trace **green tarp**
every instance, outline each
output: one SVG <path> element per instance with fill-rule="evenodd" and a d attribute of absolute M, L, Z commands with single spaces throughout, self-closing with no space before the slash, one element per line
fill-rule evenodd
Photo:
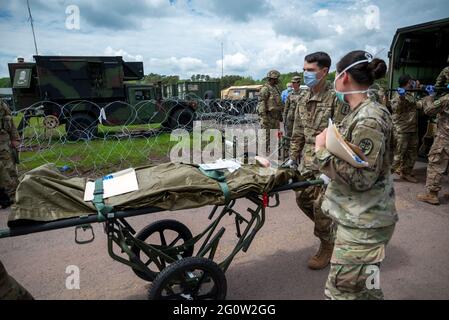
<path fill-rule="evenodd" d="M 104 200 L 106 205 L 114 207 L 114 210 L 126 210 L 150 207 L 156 207 L 165 210 L 177 210 L 200 207 L 207 205 L 224 205 L 224 194 L 218 182 L 206 176 L 194 165 L 168 163 L 155 166 L 142 167 L 135 169 L 140 190 Z M 84 192 L 87 178 L 68 178 L 61 174 L 54 165 L 44 165 L 25 174 L 18 187 L 16 197 L 17 202 L 13 206 L 9 219 L 9 223 L 17 220 L 51 221 L 93 214 L 97 212 L 93 203 L 84 201 Z M 285 170 L 265 169 L 255 165 L 243 165 L 240 169 L 232 173 L 226 172 L 226 182 L 229 188 L 231 199 L 243 197 L 252 191 L 260 194 L 269 191 L 276 187 L 301 180 L 299 174 L 291 170 Z"/>

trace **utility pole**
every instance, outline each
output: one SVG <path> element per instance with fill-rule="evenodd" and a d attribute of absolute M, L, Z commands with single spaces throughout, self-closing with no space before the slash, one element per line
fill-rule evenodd
<path fill-rule="evenodd" d="M 221 78 L 223 79 L 224 73 L 224 46 L 222 41 L 221 43 L 222 59 L 222 74 Z"/>
<path fill-rule="evenodd" d="M 27 5 L 29 14 L 29 18 L 31 25 L 33 35 L 34 43 L 36 54 L 37 55 L 38 55 L 38 51 L 36 39 L 35 34 L 33 20 L 29 3 L 29 0 L 27 0 Z"/>

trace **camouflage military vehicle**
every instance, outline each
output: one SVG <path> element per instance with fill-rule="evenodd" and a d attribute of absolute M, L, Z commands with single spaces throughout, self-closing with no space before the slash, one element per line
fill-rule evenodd
<path fill-rule="evenodd" d="M 26 121 L 29 117 L 44 117 L 44 124 L 49 127 L 54 127 L 65 124 L 68 140 L 89 139 L 96 135 L 99 123 L 108 126 L 145 124 L 150 123 L 160 123 L 165 127 L 171 128 L 184 127 L 191 128 L 195 115 L 196 103 L 162 98 L 162 87 L 160 83 L 151 85 L 137 83 L 144 77 L 143 62 L 126 62 L 120 57 L 55 56 L 34 56 L 35 62 L 31 63 L 24 62 L 12 63 L 8 64 L 13 91 L 14 107 L 15 111 L 24 111 L 25 116 L 19 128 L 23 128 Z"/>
<path fill-rule="evenodd" d="M 436 79 L 443 68 L 448 65 L 449 43 L 449 18 L 434 21 L 421 24 L 398 29 L 394 37 L 389 54 L 389 74 L 388 83 L 390 90 L 390 99 L 393 92 L 398 86 L 398 80 L 401 75 L 408 74 L 417 79 L 423 84 L 435 84 Z M 420 111 L 419 120 L 419 126 L 418 130 L 420 139 L 420 156 L 426 157 L 433 141 L 433 123 Z"/>
<path fill-rule="evenodd" d="M 220 89 L 220 81 L 180 81 L 177 86 L 177 93 L 180 98 L 190 100 L 195 99 L 206 100 L 211 99 L 215 99 L 219 97 Z"/>

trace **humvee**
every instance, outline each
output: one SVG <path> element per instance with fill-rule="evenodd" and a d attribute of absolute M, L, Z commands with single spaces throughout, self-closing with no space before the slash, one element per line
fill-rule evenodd
<path fill-rule="evenodd" d="M 392 98 L 393 91 L 398 88 L 398 80 L 401 75 L 408 74 L 421 82 L 421 84 L 434 85 L 437 78 L 442 69 L 448 65 L 449 45 L 449 18 L 439 20 L 416 25 L 398 29 L 393 39 L 389 54 L 389 74 L 388 83 L 390 91 L 390 98 Z M 419 117 L 418 131 L 420 139 L 420 148 L 419 155 L 423 157 L 427 156 L 433 141 L 433 122 L 420 110 Z"/>
<path fill-rule="evenodd" d="M 74 56 L 45 56 L 35 55 L 33 63 L 20 61 L 8 64 L 10 77 L 13 88 L 14 111 L 24 111 L 24 117 L 19 127 L 19 131 L 23 129 L 30 117 L 44 117 L 44 125 L 51 127 L 65 125 L 68 140 L 89 139 L 95 136 L 100 123 L 107 126 L 132 125 L 154 123 L 161 123 L 163 127 L 174 129 L 179 127 L 192 128 L 197 103 L 180 100 L 162 99 L 162 84 L 141 84 L 137 82 L 144 77 L 143 62 L 126 62 L 119 56 L 114 57 Z"/>

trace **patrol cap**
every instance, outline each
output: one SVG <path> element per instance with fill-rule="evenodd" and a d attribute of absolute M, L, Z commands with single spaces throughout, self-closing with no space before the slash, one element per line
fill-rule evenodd
<path fill-rule="evenodd" d="M 299 76 L 294 76 L 291 81 L 293 83 L 300 83 L 302 82 L 302 78 Z"/>
<path fill-rule="evenodd" d="M 269 79 L 279 79 L 281 74 L 280 73 L 280 72 L 276 70 L 272 70 L 270 71 L 269 71 L 266 78 Z"/>

